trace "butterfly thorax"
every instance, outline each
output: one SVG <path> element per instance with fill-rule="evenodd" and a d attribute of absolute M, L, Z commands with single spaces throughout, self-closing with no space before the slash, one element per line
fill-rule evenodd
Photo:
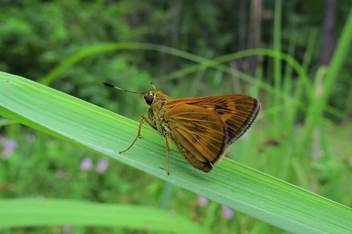
<path fill-rule="evenodd" d="M 170 130 L 168 126 L 166 117 L 165 115 L 168 110 L 168 108 L 164 108 L 165 103 L 174 99 L 164 94 L 160 91 L 151 91 L 146 95 L 153 95 L 154 99 L 151 105 L 148 105 L 148 102 L 147 105 L 149 106 L 148 113 L 148 117 L 156 128 L 160 134 L 164 136 L 166 132 L 170 134 Z"/>

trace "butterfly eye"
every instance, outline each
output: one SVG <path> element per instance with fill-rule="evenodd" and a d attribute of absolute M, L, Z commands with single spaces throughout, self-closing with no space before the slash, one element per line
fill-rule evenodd
<path fill-rule="evenodd" d="M 154 97 L 154 96 L 150 94 L 146 96 L 144 96 L 144 98 L 145 100 L 148 105 L 151 105 L 153 103 Z"/>

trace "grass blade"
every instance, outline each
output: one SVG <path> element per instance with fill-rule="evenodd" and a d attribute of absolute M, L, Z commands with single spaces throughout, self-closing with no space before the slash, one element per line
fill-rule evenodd
<path fill-rule="evenodd" d="M 146 229 L 163 233 L 172 231 L 179 234 L 187 233 L 191 234 L 196 233 L 200 234 L 209 232 L 190 220 L 168 212 L 149 207 L 125 205 L 100 204 L 96 203 L 70 200 L 54 199 L 46 199 L 42 200 L 34 199 L 4 199 L 0 201 L 0 227 L 16 227 L 62 225 L 71 224 L 69 225 L 86 226 L 115 227 L 138 229 Z"/>
<path fill-rule="evenodd" d="M 161 169 L 166 167 L 166 153 L 164 139 L 154 131 L 146 127 L 142 126 L 142 133 L 145 139 L 139 141 L 127 152 L 123 154 L 117 154 L 120 150 L 129 146 L 137 131 L 138 123 L 45 86 L 23 78 L 5 73 L 0 73 L 0 114 L 6 117 L 80 145 L 158 177 L 234 209 L 294 233 L 345 233 L 352 232 L 352 210 L 347 207 L 245 166 L 225 158 L 211 173 L 207 174 L 193 168 L 181 157 L 173 146 L 170 152 L 170 176 L 167 176 L 166 171 Z"/>

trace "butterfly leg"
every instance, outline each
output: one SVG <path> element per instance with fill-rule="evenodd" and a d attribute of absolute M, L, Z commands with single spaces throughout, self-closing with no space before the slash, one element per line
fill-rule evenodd
<path fill-rule="evenodd" d="M 146 118 L 148 117 L 142 116 L 141 120 L 140 121 L 138 132 L 137 136 L 132 143 L 127 149 L 120 152 L 118 153 L 121 154 L 129 150 L 134 144 L 138 138 L 143 138 L 141 134 L 140 135 L 141 129 L 141 127 L 144 121 L 145 121 L 150 125 L 153 127 L 155 125 L 151 125 L 153 124 Z"/>
<path fill-rule="evenodd" d="M 165 137 L 167 150 L 167 173 L 169 176 L 169 144 L 168 133 L 165 133 Z"/>

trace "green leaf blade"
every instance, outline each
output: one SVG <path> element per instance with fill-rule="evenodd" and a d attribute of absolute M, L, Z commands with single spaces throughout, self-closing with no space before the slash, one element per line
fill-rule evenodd
<path fill-rule="evenodd" d="M 153 130 L 143 126 L 142 133 L 145 139 L 139 140 L 130 150 L 123 154 L 118 154 L 118 152 L 128 147 L 136 135 L 139 123 L 130 120 L 98 107 L 29 80 L 4 73 L 0 73 L 0 114 L 20 122 L 55 135 L 59 135 L 63 138 L 134 167 L 227 206 L 294 233 L 345 233 L 352 232 L 352 209 L 339 204 L 260 172 L 225 158 L 211 172 L 207 174 L 195 169 L 180 156 L 175 147 L 171 147 L 170 156 L 170 176 L 167 176 L 166 171 L 159 168 L 166 168 L 166 153 L 165 140 Z"/>
<path fill-rule="evenodd" d="M 190 233 L 210 233 L 198 225 L 183 217 L 150 207 L 127 205 L 100 204 L 88 202 L 70 200 L 56 199 L 45 199 L 41 200 L 35 199 L 5 199 L 0 201 L 0 227 L 14 227 L 63 225 L 68 224 L 78 226 L 117 227 L 127 228 L 152 230 L 164 233 L 173 230 L 173 233 Z"/>

